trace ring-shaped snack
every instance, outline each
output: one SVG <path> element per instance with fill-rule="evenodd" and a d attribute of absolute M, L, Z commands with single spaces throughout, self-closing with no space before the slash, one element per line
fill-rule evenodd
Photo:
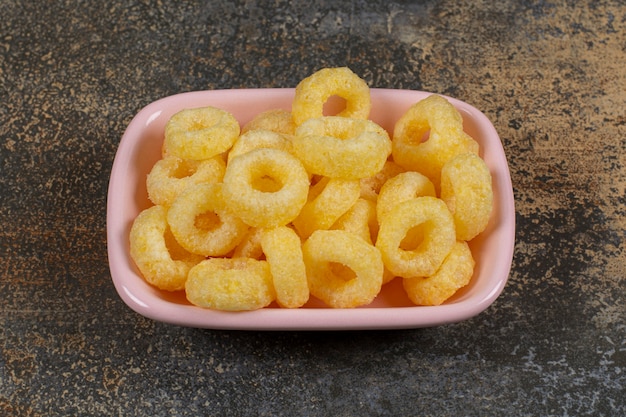
<path fill-rule="evenodd" d="M 259 113 L 242 127 L 242 134 L 252 130 L 268 130 L 287 135 L 294 135 L 296 126 L 294 122 L 290 111 L 282 109 L 272 109 Z"/>
<path fill-rule="evenodd" d="M 489 221 L 493 207 L 493 195 L 491 174 L 485 162 L 478 155 L 471 153 L 467 153 L 456 156 L 446 163 L 442 169 L 441 176 L 441 198 L 447 205 L 455 220 L 457 240 L 469 241 L 485 230 Z"/>
<path fill-rule="evenodd" d="M 170 231 L 167 222 L 167 209 L 162 206 L 156 205 L 142 211 L 135 219 L 131 227 L 129 238 L 130 246 L 130 255 L 144 278 L 149 283 L 160 289 L 170 291 L 178 291 L 184 288 L 188 272 L 192 267 L 205 258 L 187 252 L 177 244 Z"/>
<path fill-rule="evenodd" d="M 165 155 L 173 155 L 183 159 L 193 159 L 200 160 L 209 159 L 230 149 L 240 134 L 240 127 L 238 122 L 232 114 L 224 110 L 210 106 L 206 107 L 185 109 L 173 115 L 166 125 L 163 151 Z"/>
<path fill-rule="evenodd" d="M 361 238 L 344 230 L 317 230 L 304 243 L 302 248 L 311 294 L 319 299 L 332 308 L 353 308 L 371 303 L 380 291 L 382 285 L 384 265 L 379 250 L 366 242 Z"/>
<path fill-rule="evenodd" d="M 308 300 L 310 295 L 305 265 L 301 248 L 301 240 L 294 230 L 286 226 L 282 226 L 265 230 L 261 237 L 261 246 L 270 268 L 278 305 L 284 308 L 297 308 L 303 306 Z"/>
<path fill-rule="evenodd" d="M 162 205 L 168 207 L 172 204 L 176 197 L 193 185 L 201 183 L 210 183 L 221 182 L 225 171 L 225 163 L 220 156 L 200 161 L 196 160 L 186 160 L 171 155 L 166 156 L 155 163 L 147 177 L 146 185 L 149 198 L 155 205 Z"/>
<path fill-rule="evenodd" d="M 378 197 L 376 205 L 378 219 L 382 219 L 384 215 L 398 203 L 418 197 L 427 196 L 436 197 L 436 192 L 433 183 L 424 175 L 414 171 L 406 171 L 391 178 L 382 185 Z"/>
<path fill-rule="evenodd" d="M 452 296 L 461 288 L 469 284 L 473 275 L 475 262 L 468 244 L 465 242 L 457 241 L 436 273 L 429 277 L 403 278 L 403 286 L 410 300 L 417 305 L 421 305 L 436 306 L 441 304 Z"/>
<path fill-rule="evenodd" d="M 187 299 L 194 305 L 206 308 L 229 311 L 246 311 L 259 309 L 267 306 L 275 299 L 275 295 L 271 279 L 270 269 L 267 262 L 249 258 L 211 258 L 201 262 L 192 268 L 189 272 L 185 288 Z"/>
<path fill-rule="evenodd" d="M 469 152 L 478 153 L 479 147 L 477 142 L 463 131 L 463 123 L 462 116 L 449 101 L 439 95 L 432 95 L 412 105 L 395 124 L 392 141 L 392 153 L 394 161 L 406 169 L 420 172 L 429 177 L 438 191 L 439 187 L 441 169 L 448 160 L 461 153 Z"/>
<path fill-rule="evenodd" d="M 327 116 L 304 121 L 296 130 L 296 134 L 292 140 L 294 154 L 300 159 L 307 170 L 311 173 L 332 178 L 351 179 L 359 179 L 373 176 L 381 170 L 390 154 L 392 148 L 388 133 L 381 126 L 370 120 L 353 119 L 335 116 Z"/>
<path fill-rule="evenodd" d="M 241 134 L 228 153 L 227 162 L 229 162 L 235 157 L 253 150 L 261 148 L 268 148 L 284 150 L 291 153 L 292 149 L 291 139 L 287 135 L 267 130 L 251 130 Z"/>
<path fill-rule="evenodd" d="M 361 197 L 373 201 L 377 201 L 380 190 L 383 184 L 389 179 L 406 170 L 391 160 L 387 160 L 380 171 L 370 177 L 361 179 L 360 181 L 361 185 Z"/>
<path fill-rule="evenodd" d="M 295 219 L 306 202 L 309 189 L 309 179 L 308 174 L 298 159 L 289 153 L 278 149 L 264 148 L 259 148 L 233 158 L 227 166 L 223 181 L 223 191 L 225 200 L 233 212 L 250 226 L 268 228 L 285 225 Z"/>
<path fill-rule="evenodd" d="M 372 245 L 375 241 L 378 230 L 378 224 L 376 214 L 376 203 L 371 200 L 359 198 L 349 210 L 345 213 L 331 226 L 330 230 L 344 230 L 352 233 L 364 239 L 368 243 Z"/>
<path fill-rule="evenodd" d="M 405 201 L 394 206 L 380 221 L 380 227 L 376 243 L 376 247 L 381 251 L 385 265 L 393 274 L 406 278 L 430 276 L 436 272 L 456 241 L 453 217 L 444 202 L 438 198 L 425 196 Z"/>
<path fill-rule="evenodd" d="M 248 226 L 228 209 L 223 197 L 223 188 L 222 183 L 208 183 L 195 185 L 179 196 L 172 204 L 167 213 L 167 220 L 174 236 L 181 246 L 193 253 L 205 256 L 222 256 L 227 254 L 239 244 L 246 234 Z"/>
<path fill-rule="evenodd" d="M 294 99 L 292 103 L 292 116 L 296 126 L 311 118 L 316 118 L 324 116 L 324 106 L 330 97 L 337 96 L 345 100 L 345 108 L 340 111 L 337 116 L 362 119 L 367 119 L 372 107 L 369 87 L 366 82 L 347 67 L 327 68 L 319 70 L 301 81 L 296 87 Z"/>
<path fill-rule="evenodd" d="M 311 188 L 308 195 L 308 200 L 294 221 L 293 224 L 300 237 L 304 239 L 308 238 L 316 229 L 327 230 L 345 213 L 350 209 L 359 198 L 360 188 L 360 184 L 358 180 L 348 180 L 323 178 Z"/>

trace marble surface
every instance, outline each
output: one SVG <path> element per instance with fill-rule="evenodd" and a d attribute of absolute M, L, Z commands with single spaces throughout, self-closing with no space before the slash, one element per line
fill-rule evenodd
<path fill-rule="evenodd" d="M 258 415 L 342 416 L 361 415 L 497 415 L 614 416 L 626 414 L 626 284 L 625 280 L 626 178 L 626 7 L 622 1 L 363 1 L 306 1 L 164 2 L 159 0 L 26 2 L 0 1 L 0 325 L 0 414 L 13 416 L 126 415 Z M 106 252 L 106 193 L 111 165 L 122 133 L 134 114 L 154 100 L 183 91 L 246 87 L 290 87 L 320 67 L 349 65 L 373 87 L 425 90 L 453 96 L 478 107 L 492 120 L 501 137 L 510 165 L 517 207 L 517 245 L 507 288 L 490 308 L 470 320 L 441 327 L 400 331 L 267 333 L 205 330 L 164 325 L 138 316 L 120 300 L 111 282 Z"/>

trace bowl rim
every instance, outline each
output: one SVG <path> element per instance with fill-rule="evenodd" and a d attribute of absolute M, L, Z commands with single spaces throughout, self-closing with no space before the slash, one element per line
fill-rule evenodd
<path fill-rule="evenodd" d="M 489 236 L 498 252 L 490 268 L 495 276 L 489 277 L 489 285 L 471 296 L 456 302 L 439 306 L 363 307 L 351 309 L 311 308 L 290 309 L 272 308 L 241 312 L 228 312 L 211 310 L 174 302 L 163 297 L 163 293 L 150 287 L 136 271 L 128 253 L 128 221 L 127 198 L 130 191 L 122 193 L 133 165 L 133 154 L 141 135 L 151 128 L 155 121 L 167 119 L 175 112 L 184 108 L 227 103 L 223 108 L 235 112 L 247 108 L 239 118 L 241 124 L 263 109 L 249 109 L 239 101 L 244 99 L 249 103 L 261 100 L 291 102 L 295 88 L 255 88 L 249 89 L 207 90 L 181 93 L 159 99 L 142 108 L 132 119 L 122 136 L 112 165 L 107 197 L 107 251 L 111 277 L 118 295 L 135 312 L 153 320 L 188 327 L 239 330 L 363 330 L 416 328 L 437 326 L 466 320 L 486 310 L 499 296 L 507 283 L 512 262 L 515 242 L 515 203 L 508 164 L 500 138 L 490 120 L 480 111 L 468 103 L 441 94 L 458 109 L 466 120 L 471 120 L 486 136 L 477 139 L 483 148 L 487 140 L 489 156 L 488 165 L 494 178 L 494 189 L 497 193 L 498 226 L 494 229 L 498 236 Z M 397 101 L 416 102 L 434 93 L 414 90 L 371 88 L 373 107 L 371 120 L 377 121 L 375 115 L 377 103 L 391 104 Z M 399 118 L 399 114 L 383 122 L 389 131 L 390 120 Z"/>

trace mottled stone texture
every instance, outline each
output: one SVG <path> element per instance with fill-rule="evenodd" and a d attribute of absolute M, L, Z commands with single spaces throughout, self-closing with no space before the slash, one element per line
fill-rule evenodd
<path fill-rule="evenodd" d="M 33 2 L 4 0 L 0 4 L 0 395 L 0 414 L 16 416 L 131 415 L 284 415 L 288 416 L 413 415 L 507 415 L 626 416 L 626 256 L 624 247 L 626 223 L 626 5 L 621 1 L 364 1 L 245 1 L 227 2 L 138 0 Z M 148 103 L 165 96 L 189 90 L 247 87 L 291 87 L 319 67 L 348 65 L 374 87 L 430 90 L 469 102 L 487 114 L 499 131 L 509 160 L 517 206 L 517 245 L 509 283 L 500 297 L 485 313 L 463 323 L 421 330 L 344 333 L 262 333 L 197 330 L 156 323 L 138 316 L 122 303 L 111 284 L 106 253 L 105 221 L 108 175 L 120 137 L 133 115 Z"/>

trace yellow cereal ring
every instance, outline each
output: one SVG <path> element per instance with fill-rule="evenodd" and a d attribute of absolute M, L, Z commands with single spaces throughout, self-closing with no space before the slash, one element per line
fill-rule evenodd
<path fill-rule="evenodd" d="M 320 230 L 315 232 L 304 242 L 302 249 L 311 293 L 330 307 L 335 308 L 350 308 L 370 304 L 381 290 L 384 267 L 379 250 L 366 242 L 361 238 L 342 230 Z"/>
<path fill-rule="evenodd" d="M 317 229 L 327 230 L 345 213 L 352 207 L 359 197 L 360 189 L 360 184 L 358 180 L 347 180 L 323 178 L 310 189 L 308 200 L 293 223 L 296 230 L 301 238 L 306 239 Z"/>
<path fill-rule="evenodd" d="M 213 107 L 203 107 L 201 108 L 185 109 L 173 115 L 168 122 L 165 128 L 164 153 L 173 155 L 183 159 L 193 159 L 198 160 L 209 159 L 230 149 L 240 134 L 240 127 L 238 122 L 232 114 L 224 110 Z"/>
<path fill-rule="evenodd" d="M 456 240 L 453 218 L 444 202 L 437 198 L 428 196 L 415 198 L 395 205 L 380 221 L 380 227 L 376 243 L 376 247 L 381 251 L 385 265 L 393 274 L 406 278 L 428 276 L 434 274 L 450 251 Z"/>
<path fill-rule="evenodd" d="M 446 203 L 454 218 L 457 236 L 458 240 L 469 241 L 482 232 L 487 226 L 493 207 L 493 201 L 492 178 L 488 167 L 480 157 L 472 153 L 466 153 L 457 156 L 446 163 L 442 169 L 441 178 L 441 197 Z"/>
<path fill-rule="evenodd" d="M 331 230 L 344 230 L 352 233 L 364 239 L 367 243 L 371 244 L 375 241 L 378 230 L 378 224 L 376 214 L 376 204 L 370 200 L 359 198 L 351 208 L 345 213 L 332 225 Z"/>
<path fill-rule="evenodd" d="M 291 153 L 292 149 L 291 139 L 286 135 L 266 130 L 251 130 L 241 135 L 234 144 L 228 153 L 227 160 L 229 162 L 236 156 L 243 154 L 255 149 L 264 148 L 280 149 Z"/>
<path fill-rule="evenodd" d="M 309 290 L 306 272 L 302 254 L 300 238 L 292 228 L 282 226 L 271 229 L 266 229 L 261 238 L 261 245 L 267 261 L 270 267 L 277 303 L 283 308 L 297 308 L 302 306 L 309 300 Z"/>
<path fill-rule="evenodd" d="M 384 215 L 398 203 L 417 197 L 427 196 L 436 197 L 435 189 L 433 184 L 426 176 L 414 171 L 407 171 L 399 174 L 391 178 L 381 187 L 376 206 L 378 219 L 382 219 Z"/>
<path fill-rule="evenodd" d="M 473 274 L 475 262 L 469 247 L 466 242 L 455 242 L 455 244 L 437 272 L 432 276 L 423 278 L 423 277 L 403 278 L 403 286 L 410 300 L 417 305 L 421 305 L 436 306 L 441 304 L 457 292 L 457 290 L 467 285 L 470 281 Z"/>
<path fill-rule="evenodd" d="M 420 172 L 429 177 L 438 190 L 441 169 L 448 160 L 461 153 L 469 152 L 478 153 L 478 143 L 463 131 L 463 121 L 459 112 L 443 97 L 436 95 L 432 95 L 413 105 L 395 124 L 393 135 L 393 160 L 406 169 Z M 423 141 L 426 135 L 428 135 L 427 141 Z"/>
<path fill-rule="evenodd" d="M 371 108 L 371 100 L 369 88 L 366 82 L 346 67 L 338 68 L 324 68 L 304 79 L 297 85 L 294 99 L 292 103 L 292 114 L 294 122 L 298 125 L 311 118 L 316 118 L 324 116 L 324 105 L 332 96 L 338 96 L 345 100 L 345 108 L 337 116 L 361 119 L 368 119 Z"/>
<path fill-rule="evenodd" d="M 242 127 L 242 133 L 243 133 L 253 130 L 269 130 L 278 133 L 289 135 L 294 135 L 296 126 L 294 122 L 290 111 L 281 109 L 271 109 L 258 114 L 249 122 Z"/>
<path fill-rule="evenodd" d="M 225 163 L 221 157 L 216 157 L 201 161 L 193 160 L 186 160 L 170 155 L 163 158 L 155 163 L 147 177 L 147 188 L 149 199 L 156 205 L 170 206 L 175 198 L 191 186 L 200 183 L 206 183 L 221 182 L 225 171 Z"/>
<path fill-rule="evenodd" d="M 205 256 L 221 256 L 226 254 L 236 247 L 244 237 L 248 228 L 246 224 L 228 210 L 223 197 L 223 188 L 221 183 L 195 185 L 179 196 L 172 204 L 167 213 L 167 220 L 174 236 L 181 246 L 193 253 Z"/>
<path fill-rule="evenodd" d="M 203 257 L 191 254 L 177 245 L 168 228 L 166 217 L 167 209 L 161 206 L 153 206 L 144 210 L 135 218 L 130 231 L 130 253 L 131 257 L 147 282 L 162 290 L 177 291 L 184 288 L 188 272 L 194 265 L 201 261 Z"/>
<path fill-rule="evenodd" d="M 251 227 L 248 231 L 243 239 L 232 252 L 231 257 L 244 257 L 256 259 L 262 259 L 264 255 L 261 245 L 261 239 L 264 232 L 262 228 Z"/>
<path fill-rule="evenodd" d="M 387 160 L 380 171 L 370 177 L 361 179 L 360 181 L 361 185 L 361 197 L 369 200 L 376 201 L 382 185 L 389 179 L 406 170 L 391 160 Z"/>
<path fill-rule="evenodd" d="M 311 173 L 332 178 L 353 179 L 367 178 L 374 175 L 382 169 L 388 157 L 391 153 L 391 142 L 387 133 L 382 127 L 369 120 L 352 119 L 334 116 L 328 116 L 319 118 L 307 120 L 296 129 L 296 134 L 292 140 L 294 154 L 300 159 L 307 170 Z"/>
<path fill-rule="evenodd" d="M 193 304 L 201 307 L 219 310 L 234 311 L 255 310 L 268 306 L 275 298 L 268 262 L 247 258 L 211 258 L 197 264 L 189 272 L 185 288 L 187 299 Z"/>
<path fill-rule="evenodd" d="M 306 171 L 299 160 L 287 152 L 278 149 L 260 148 L 235 157 L 227 166 L 223 181 L 224 198 L 232 211 L 250 226 L 269 228 L 288 224 L 296 217 L 306 202 L 309 188 L 309 179 Z"/>

